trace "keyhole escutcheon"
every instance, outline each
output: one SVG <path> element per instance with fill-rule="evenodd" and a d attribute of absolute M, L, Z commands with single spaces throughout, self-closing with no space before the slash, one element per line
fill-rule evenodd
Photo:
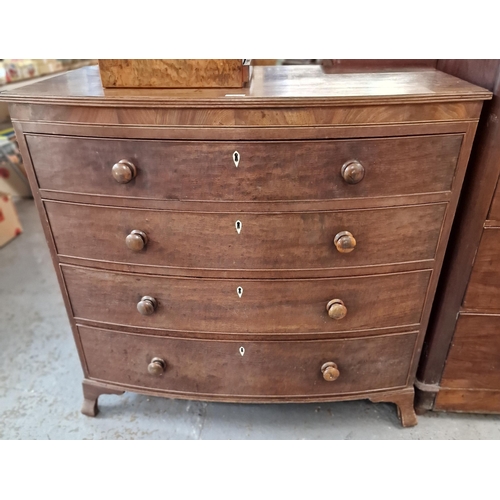
<path fill-rule="evenodd" d="M 243 356 L 244 356 L 245 352 L 245 348 L 244 347 L 240 347 L 239 350 L 240 355 Z"/>
<path fill-rule="evenodd" d="M 240 220 L 237 220 L 235 223 L 235 227 L 238 234 L 240 234 L 242 229 L 242 224 Z"/>
<path fill-rule="evenodd" d="M 235 165 L 236 169 L 238 167 L 240 160 L 241 156 L 240 155 L 236 150 L 233 154 L 233 161 Z"/>
<path fill-rule="evenodd" d="M 237 286 L 237 294 L 239 298 L 241 298 L 243 293 L 243 289 L 240 285 L 238 288 Z"/>

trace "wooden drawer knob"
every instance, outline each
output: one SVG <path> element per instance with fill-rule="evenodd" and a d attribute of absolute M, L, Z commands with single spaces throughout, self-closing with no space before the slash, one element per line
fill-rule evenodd
<path fill-rule="evenodd" d="M 347 313 L 347 309 L 342 300 L 338 299 L 333 299 L 328 302 L 326 307 L 329 317 L 333 319 L 338 320 L 343 319 Z"/>
<path fill-rule="evenodd" d="M 345 182 L 349 184 L 357 184 L 363 179 L 365 174 L 365 170 L 363 166 L 358 160 L 352 160 L 347 162 L 342 166 L 341 170 L 341 174 Z"/>
<path fill-rule="evenodd" d="M 337 234 L 334 238 L 334 243 L 337 250 L 341 253 L 349 253 L 353 251 L 356 246 L 356 240 L 352 234 L 348 231 L 342 231 Z"/>
<path fill-rule="evenodd" d="M 322 365 L 321 370 L 324 379 L 329 382 L 334 381 L 340 376 L 340 373 L 336 364 L 337 363 L 331 362 L 327 362 Z"/>
<path fill-rule="evenodd" d="M 143 232 L 139 230 L 132 230 L 130 234 L 126 238 L 126 246 L 131 250 L 137 252 L 143 249 L 146 245 L 148 241 L 147 235 Z"/>
<path fill-rule="evenodd" d="M 166 368 L 166 363 L 163 359 L 156 357 L 154 357 L 151 361 L 148 366 L 148 373 L 154 376 L 161 376 L 164 372 Z"/>
<path fill-rule="evenodd" d="M 115 181 L 121 184 L 124 184 L 129 182 L 136 177 L 137 171 L 135 165 L 127 160 L 119 160 L 112 168 L 112 175 Z"/>
<path fill-rule="evenodd" d="M 157 307 L 157 302 L 155 298 L 148 296 L 143 296 L 137 305 L 137 309 L 141 315 L 152 315 L 155 311 Z"/>

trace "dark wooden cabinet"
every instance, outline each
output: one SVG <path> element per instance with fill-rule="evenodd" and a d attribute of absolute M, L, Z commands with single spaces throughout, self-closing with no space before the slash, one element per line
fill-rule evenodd
<path fill-rule="evenodd" d="M 454 223 L 418 372 L 416 384 L 417 391 L 416 406 L 418 411 L 435 410 L 500 413 L 500 189 L 497 185 L 500 171 L 500 60 L 444 60 L 438 62 L 438 68 L 491 90 L 494 95 L 492 100 L 485 103 Z"/>
<path fill-rule="evenodd" d="M 408 71 L 333 73 L 318 67 L 255 67 L 250 85 L 236 92 L 225 89 L 102 89 L 97 67 L 78 70 L 2 96 L 8 103 L 68 312 L 84 373 L 84 414 L 96 415 L 99 394 L 132 391 L 166 397 L 246 402 L 336 401 L 361 398 L 397 403 L 403 425 L 416 425 L 413 407 L 415 374 L 433 299 L 482 104 L 491 94 L 482 88 L 430 68 Z"/>

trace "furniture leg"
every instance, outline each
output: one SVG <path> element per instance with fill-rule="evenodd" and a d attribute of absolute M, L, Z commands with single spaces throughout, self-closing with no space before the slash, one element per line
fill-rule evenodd
<path fill-rule="evenodd" d="M 82 383 L 84 398 L 83 405 L 81 411 L 84 415 L 91 417 L 95 417 L 98 412 L 98 399 L 100 395 L 105 394 L 110 394 L 121 395 L 125 392 L 110 388 L 104 386 L 88 380 L 84 380 Z"/>
<path fill-rule="evenodd" d="M 403 427 L 409 427 L 414 426 L 418 423 L 414 408 L 414 389 L 411 387 L 398 392 L 388 393 L 378 396 L 371 396 L 369 400 L 375 403 L 380 402 L 390 402 L 397 405 L 398 416 Z"/>

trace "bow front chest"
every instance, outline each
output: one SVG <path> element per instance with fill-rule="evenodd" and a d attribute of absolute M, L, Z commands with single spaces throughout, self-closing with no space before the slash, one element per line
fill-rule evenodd
<path fill-rule="evenodd" d="M 414 376 L 454 214 L 483 100 L 491 97 L 488 91 L 434 70 L 375 73 L 327 74 L 319 67 L 255 67 L 250 85 L 242 89 L 102 89 L 97 67 L 79 69 L 1 96 L 7 100 L 67 309 L 83 370 L 84 414 L 96 415 L 98 395 L 131 391 L 157 396 L 235 402 L 306 402 L 366 399 L 396 403 L 404 426 L 416 424 L 413 408 Z"/>

